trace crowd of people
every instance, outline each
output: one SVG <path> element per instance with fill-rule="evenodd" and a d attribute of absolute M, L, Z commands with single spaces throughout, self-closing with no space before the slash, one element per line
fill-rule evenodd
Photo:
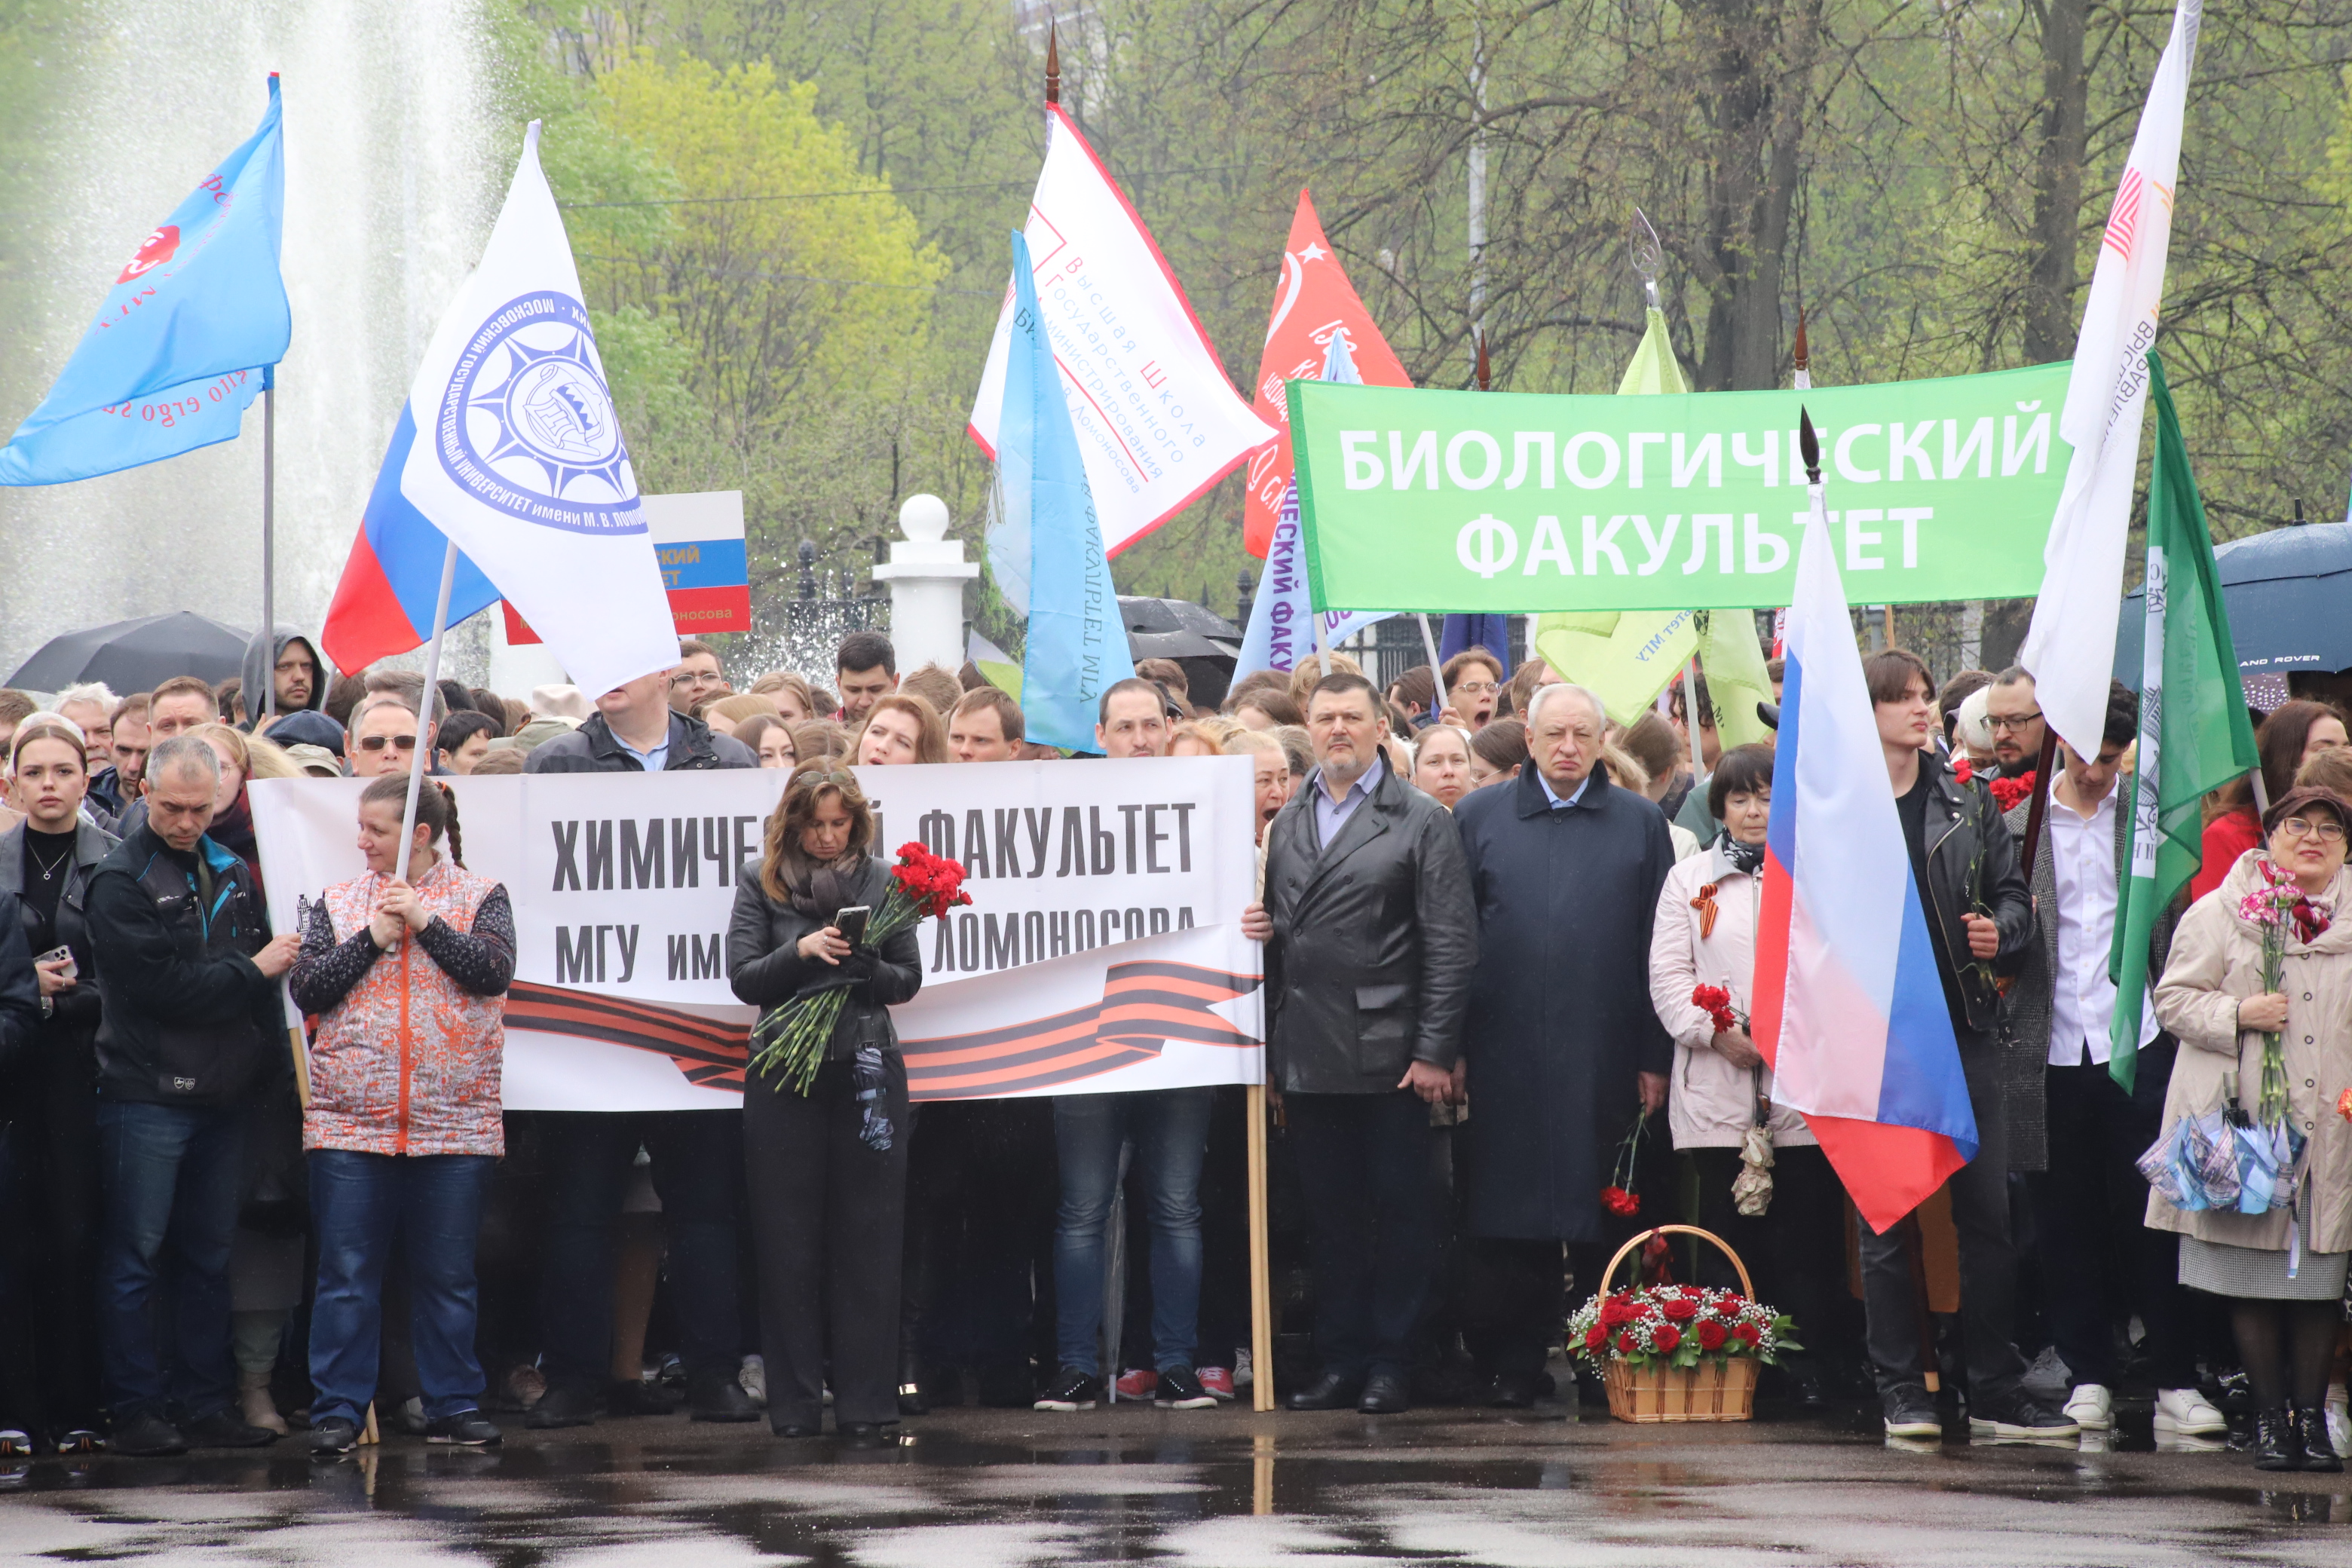
<path fill-rule="evenodd" d="M 1264 951 L 1279 1364 L 1251 1363 L 1242 1091 L 1216 1087 L 911 1105 L 890 1015 L 924 980 L 911 931 L 867 943 L 836 912 L 884 902 L 874 817 L 852 766 L 1059 758 L 976 668 L 899 670 L 887 637 L 853 633 L 817 679 L 778 670 L 735 689 L 712 647 L 604 694 L 543 686 L 526 703 L 390 668 L 338 675 L 303 636 L 257 637 L 238 679 L 0 697 L 10 825 L 0 835 L 0 1455 L 264 1446 L 302 1423 L 315 1454 L 348 1453 L 373 1426 L 453 1445 L 685 1408 L 694 1419 L 876 1438 L 940 1403 L 1077 1411 L 1114 1398 L 1204 1410 L 1271 1376 L 1294 1409 L 1394 1414 L 1433 1401 L 1515 1408 L 1600 1392 L 1557 1357 L 1570 1300 L 1593 1293 L 1612 1249 L 1681 1217 L 1728 1240 L 1797 1331 L 1767 1394 L 1796 1411 L 1874 1396 L 1891 1438 L 1939 1436 L 1936 1380 L 1960 1393 L 1973 1434 L 2047 1440 L 2112 1428 L 2127 1389 L 2147 1390 L 2159 1437 L 2214 1441 L 2242 1406 L 2264 1468 L 2340 1469 L 2346 1265 L 2352 1258 L 2351 924 L 2339 928 L 2352 766 L 2343 715 L 2299 699 L 2262 719 L 2260 774 L 2210 802 L 2202 871 L 2155 932 L 2136 1087 L 2109 1075 L 2115 931 L 2138 703 L 2118 684 L 2095 757 L 2058 744 L 2048 775 L 2032 676 L 1970 670 L 1943 684 L 1902 648 L 1864 661 L 1886 767 L 1980 1142 L 1938 1198 L 1882 1234 L 1858 1219 L 1803 1118 L 1772 1101 L 1772 1075 L 1748 1028 L 1773 772 L 1769 743 L 1723 747 L 1703 676 L 1625 723 L 1550 668 L 1473 649 L 1378 688 L 1346 657 L 1249 676 L 1197 705 L 1184 667 L 1153 659 L 1101 695 L 1097 756 L 1248 756 L 1261 890 L 1238 918 Z M 516 972 L 508 890 L 466 868 L 456 793 L 428 782 L 405 843 L 402 805 L 420 743 L 431 775 L 786 769 L 782 800 L 738 880 L 726 969 L 736 997 L 766 1015 L 824 989 L 845 997 L 807 1088 L 753 1075 L 740 1113 L 504 1111 L 501 1001 Z M 2256 1080 L 2266 1032 L 2284 1039 L 2285 1115 L 2309 1141 L 2296 1206 L 2259 1215 L 2176 1208 L 2140 1172 L 2143 1152 Z M 251 779 L 364 776 L 354 827 L 366 871 L 306 896 L 299 931 L 270 930 L 252 827 Z M 2290 887 L 2294 929 L 2265 951 L 2247 894 Z M 1636 1263 L 1728 1285 L 1723 1261 L 1657 1248 Z M 1771 1163 L 1769 1202 L 1740 1186 L 1759 1142 Z M 280 981 L 307 1021 L 289 1038 Z"/>

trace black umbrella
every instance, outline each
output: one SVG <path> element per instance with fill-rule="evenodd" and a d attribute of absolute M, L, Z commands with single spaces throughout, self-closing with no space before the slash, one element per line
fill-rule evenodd
<path fill-rule="evenodd" d="M 2242 676 L 2284 675 L 2297 671 L 2334 673 L 2352 667 L 2352 521 L 2283 527 L 2216 546 L 2215 556 L 2238 661 Z M 2126 595 L 2118 628 L 2114 675 L 2136 690 L 2140 683 L 2145 623 L 2145 587 Z"/>
<path fill-rule="evenodd" d="M 1222 701 L 1238 656 L 1242 636 L 1240 628 L 1200 605 L 1181 599 L 1122 596 L 1118 601 L 1134 659 L 1168 658 L 1179 663 L 1185 671 L 1193 706 L 1213 709 Z"/>
<path fill-rule="evenodd" d="M 148 616 L 62 635 L 48 641 L 8 679 L 9 687 L 52 694 L 81 682 L 102 681 L 121 694 L 147 690 L 173 676 L 195 675 L 214 684 L 239 672 L 248 640 L 247 634 L 196 614 L 184 611 Z"/>

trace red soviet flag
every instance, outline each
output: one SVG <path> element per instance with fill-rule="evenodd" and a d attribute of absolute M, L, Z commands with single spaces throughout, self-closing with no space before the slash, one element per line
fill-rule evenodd
<path fill-rule="evenodd" d="M 1255 453 L 1248 462 L 1244 540 L 1251 555 L 1265 558 L 1293 469 L 1284 382 L 1294 377 L 1313 378 L 1319 373 L 1333 331 L 1345 328 L 1358 369 L 1366 384 L 1405 387 L 1412 384 L 1329 248 L 1307 192 L 1302 189 L 1283 259 L 1282 273 L 1254 391 L 1253 407 L 1260 416 L 1281 430 L 1280 439 Z"/>

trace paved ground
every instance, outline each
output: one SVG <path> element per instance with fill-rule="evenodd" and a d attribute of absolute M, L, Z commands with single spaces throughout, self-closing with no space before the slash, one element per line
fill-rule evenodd
<path fill-rule="evenodd" d="M 2170 1568 L 2249 1563 L 2352 1568 L 2352 1478 L 2257 1475 L 2242 1453 L 2151 1451 L 2144 1425 L 2109 1447 L 1886 1444 L 1862 1411 L 1827 1421 L 1633 1427 L 1604 1417 L 1431 1411 L 1402 1417 L 1162 1412 L 1124 1405 L 1071 1418 L 964 1409 L 920 1419 L 896 1446 L 853 1450 L 830 1437 L 786 1444 L 759 1427 L 697 1427 L 679 1418 L 610 1421 L 586 1431 L 515 1435 L 502 1452 L 455 1453 L 401 1438 L 352 1460 L 313 1463 L 294 1447 L 166 1461 L 40 1462 L 0 1493 L 0 1561 L 171 1564 L 496 1564 L 502 1568 L 721 1567 L 755 1562 L 933 1568 L 1155 1561 L 1193 1568 L 1297 1568 L 1335 1560 L 1510 1568 L 1794 1568 L 1853 1564 Z"/>

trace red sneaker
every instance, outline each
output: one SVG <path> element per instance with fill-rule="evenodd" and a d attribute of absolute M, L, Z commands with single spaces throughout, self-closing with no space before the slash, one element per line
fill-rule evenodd
<path fill-rule="evenodd" d="M 1115 1382 L 1116 1396 L 1118 1400 L 1149 1401 L 1153 1397 L 1160 1379 L 1156 1371 L 1138 1369 L 1123 1373 Z"/>
<path fill-rule="evenodd" d="M 1221 1401 L 1231 1401 L 1234 1396 L 1234 1386 L 1232 1370 L 1223 1367 L 1202 1367 L 1197 1369 L 1197 1378 L 1205 1391 Z"/>

